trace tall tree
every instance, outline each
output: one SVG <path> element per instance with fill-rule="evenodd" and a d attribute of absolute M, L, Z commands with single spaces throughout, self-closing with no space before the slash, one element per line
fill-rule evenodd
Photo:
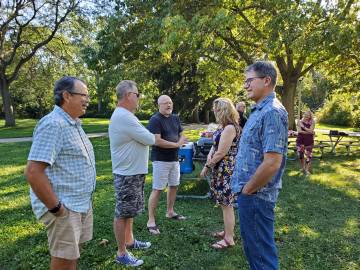
<path fill-rule="evenodd" d="M 281 95 L 282 100 L 289 113 L 290 128 L 294 126 L 294 104 L 296 89 L 299 79 L 314 68 L 342 54 L 351 44 L 353 30 L 352 25 L 358 23 L 357 12 L 358 7 L 353 0 L 324 1 L 263 0 L 259 1 L 246 0 L 228 1 L 210 0 L 196 1 L 185 0 L 177 1 L 173 8 L 178 15 L 185 19 L 192 28 L 192 33 L 200 32 L 214 42 L 204 44 L 203 50 L 209 55 L 209 59 L 222 60 L 215 57 L 222 51 L 229 57 L 250 64 L 259 59 L 267 59 L 276 62 L 283 85 Z"/>
<path fill-rule="evenodd" d="M 45 46 L 55 37 L 61 26 L 71 13 L 75 11 L 79 4 L 80 0 L 16 0 L 11 1 L 0 1 L 0 88 L 5 116 L 5 126 L 15 126 L 15 116 L 13 111 L 11 94 L 8 87 L 15 81 L 19 74 L 20 69 L 42 48 Z"/>
<path fill-rule="evenodd" d="M 189 117 L 193 114 L 198 118 L 197 112 L 209 110 L 212 99 L 220 95 L 226 95 L 235 99 L 235 94 L 239 88 L 239 76 L 242 72 L 239 66 L 244 66 L 220 53 L 211 59 L 222 58 L 221 64 L 208 60 L 207 53 L 201 49 L 204 36 L 199 32 L 193 34 L 191 26 L 187 25 L 187 21 L 173 12 L 174 8 L 173 2 L 167 1 L 150 1 L 129 0 L 123 2 L 116 13 L 108 19 L 104 28 L 97 37 L 97 47 L 89 48 L 87 55 L 90 56 L 87 61 L 92 69 L 99 71 L 104 74 L 110 72 L 116 72 L 123 77 L 132 78 L 141 83 L 142 86 L 152 93 L 151 98 L 160 93 L 169 94 L 174 99 L 175 107 L 183 116 Z M 197 38 L 190 38 L 196 35 Z M 228 66 L 233 66 L 230 70 Z"/>

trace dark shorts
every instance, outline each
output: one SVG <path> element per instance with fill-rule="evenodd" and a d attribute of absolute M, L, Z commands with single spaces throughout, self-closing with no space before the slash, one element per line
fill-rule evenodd
<path fill-rule="evenodd" d="M 126 176 L 114 174 L 114 178 L 115 198 L 116 199 L 115 206 L 115 218 L 130 218 L 134 217 L 140 213 L 144 211 L 144 192 L 145 174 Z"/>

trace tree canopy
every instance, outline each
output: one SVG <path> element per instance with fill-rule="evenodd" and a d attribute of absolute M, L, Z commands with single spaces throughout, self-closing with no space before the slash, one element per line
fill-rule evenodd
<path fill-rule="evenodd" d="M 67 24 L 65 37 L 72 46 L 77 46 L 75 59 L 84 72 L 94 84 L 95 89 L 92 104 L 100 115 L 107 115 L 114 107 L 114 88 L 120 79 L 132 79 L 137 81 L 145 97 L 141 108 L 150 113 L 154 108 L 154 101 L 159 94 L 168 94 L 173 98 L 176 111 L 180 112 L 185 119 L 195 115 L 195 120 L 199 120 L 199 113 L 204 121 L 208 119 L 212 101 L 218 96 L 227 96 L 235 102 L 244 98 L 243 82 L 245 66 L 259 60 L 268 60 L 274 62 L 279 72 L 279 86 L 277 92 L 289 113 L 290 126 L 294 123 L 298 84 L 301 79 L 304 92 L 312 96 L 304 98 L 308 107 L 315 109 L 320 108 L 329 94 L 340 88 L 344 91 L 354 91 L 359 84 L 360 65 L 358 54 L 360 47 L 359 6 L 356 1 L 295 1 L 285 0 L 239 1 L 211 0 L 191 1 L 187 0 L 171 1 L 141 1 L 137 0 L 110 1 L 101 1 L 106 7 L 89 21 L 77 26 Z M 34 22 L 46 22 L 40 17 L 28 23 L 32 27 L 4 32 L 2 47 L 16 48 L 16 36 L 19 30 L 21 43 L 28 43 L 28 47 L 42 41 L 53 32 L 52 24 L 37 28 L 33 27 Z M 16 62 L 23 58 L 21 52 L 29 54 L 29 49 L 18 46 L 11 65 L 7 66 L 2 81 L 11 82 L 13 71 L 18 70 Z M 86 32 L 86 39 L 76 40 L 73 29 Z M 58 11 L 64 15 L 70 6 L 60 5 Z M 3 105 L 6 115 L 6 91 L 2 91 Z M 44 57 L 40 56 L 33 62 L 42 61 Z M 11 59 L 11 53 L 2 59 Z M 10 6 L 6 9 L 17 13 Z M 77 6 L 78 2 L 68 1 Z M 19 24 L 14 18 L 13 25 Z M 3 68 L 5 60 L 0 60 Z M 76 10 L 75 5 L 69 14 Z M 54 18 L 54 14 L 47 19 Z M 34 35 L 33 28 L 37 29 Z"/>

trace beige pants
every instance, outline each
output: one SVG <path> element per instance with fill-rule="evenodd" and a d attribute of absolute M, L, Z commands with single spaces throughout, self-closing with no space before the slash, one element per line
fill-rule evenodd
<path fill-rule="evenodd" d="M 45 213 L 39 220 L 44 223 L 46 227 L 48 239 L 49 248 L 51 256 L 71 260 L 77 260 L 80 256 L 80 250 L 79 245 L 92 239 L 93 233 L 93 217 L 92 208 L 90 208 L 88 212 L 84 214 L 71 211 L 67 209 L 65 215 L 60 217 L 55 216 L 49 212 Z"/>

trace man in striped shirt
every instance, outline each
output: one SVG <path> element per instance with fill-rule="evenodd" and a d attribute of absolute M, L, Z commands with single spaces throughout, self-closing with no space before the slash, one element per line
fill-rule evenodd
<path fill-rule="evenodd" d="M 54 110 L 39 121 L 34 131 L 32 144 L 25 173 L 27 180 L 31 186 L 30 193 L 32 207 L 36 216 L 46 227 L 51 258 L 51 264 L 50 269 L 76 269 L 77 261 L 80 256 L 79 245 L 92 239 L 93 231 L 92 200 L 92 194 L 95 189 L 96 177 L 94 153 L 92 145 L 82 128 L 79 117 L 85 113 L 89 102 L 89 96 L 86 84 L 78 78 L 67 76 L 57 81 L 54 88 L 55 104 Z"/>

